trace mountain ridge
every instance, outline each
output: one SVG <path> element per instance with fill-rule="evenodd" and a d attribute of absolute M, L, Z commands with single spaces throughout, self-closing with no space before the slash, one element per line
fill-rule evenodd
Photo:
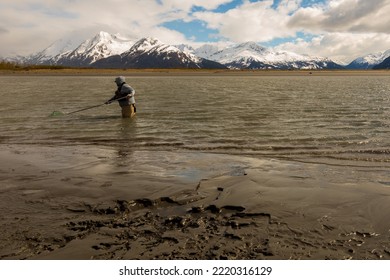
<path fill-rule="evenodd" d="M 220 47 L 210 44 L 204 44 L 197 47 L 184 44 L 174 45 L 164 44 L 156 38 L 146 37 L 136 41 L 122 37 L 118 34 L 112 34 L 102 31 L 93 37 L 78 44 L 74 39 L 62 39 L 55 42 L 45 49 L 41 51 L 26 57 L 16 57 L 11 61 L 17 61 L 23 64 L 53 65 L 77 67 L 116 68 L 200 68 L 258 69 L 367 69 L 373 68 L 376 62 L 380 63 L 385 59 L 386 54 L 390 55 L 390 50 L 382 53 L 374 54 L 358 58 L 346 66 L 341 65 L 328 58 L 298 54 L 285 50 L 278 50 L 264 47 L 254 42 L 246 42 L 239 44 Z"/>
<path fill-rule="evenodd" d="M 204 59 L 183 51 L 173 46 L 165 44 L 155 38 L 147 37 L 148 38 L 143 38 L 136 42 L 129 50 L 117 55 L 101 59 L 91 64 L 92 67 L 101 68 L 119 68 L 117 67 L 126 68 L 187 68 L 198 69 L 205 68 L 222 69 L 227 68 L 221 64 Z"/>
<path fill-rule="evenodd" d="M 385 60 L 378 64 L 373 67 L 374 70 L 386 69 L 390 69 L 390 56 L 385 59 Z"/>
<path fill-rule="evenodd" d="M 254 42 L 246 42 L 234 46 L 228 47 L 211 55 L 208 59 L 217 61 L 233 69 L 310 69 L 341 69 L 344 67 L 326 58 L 309 56 L 307 55 L 302 55 L 287 51 L 277 51 L 261 46 Z"/>
<path fill-rule="evenodd" d="M 345 67 L 348 69 L 371 69 L 375 67 L 377 65 L 381 63 L 388 57 L 390 57 L 390 48 L 389 50 L 382 52 L 380 52 L 368 54 L 364 56 L 359 57 L 354 60 Z"/>

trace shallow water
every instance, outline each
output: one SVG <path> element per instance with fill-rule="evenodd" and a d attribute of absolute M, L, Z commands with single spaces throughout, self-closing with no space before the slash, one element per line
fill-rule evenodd
<path fill-rule="evenodd" d="M 390 166 L 390 110 L 390 76 L 282 76 L 239 76 L 168 76 L 154 77 L 146 76 L 128 77 L 129 83 L 136 89 L 137 117 L 131 120 L 120 118 L 120 107 L 115 103 L 68 115 L 66 113 L 91 106 L 102 104 L 111 97 L 115 88 L 114 77 L 88 76 L 0 76 L 0 144 L 74 146 L 93 145 L 114 147 L 122 154 L 136 154 L 147 162 L 152 152 L 197 153 L 238 155 L 256 158 L 285 160 L 291 162 L 319 163 L 328 166 L 338 166 L 362 170 L 367 175 L 387 185 L 389 181 L 387 171 Z M 156 167 L 162 158 L 156 157 Z"/>

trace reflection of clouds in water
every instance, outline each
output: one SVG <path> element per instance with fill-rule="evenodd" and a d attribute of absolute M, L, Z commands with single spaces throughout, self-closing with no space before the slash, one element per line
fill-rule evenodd
<path fill-rule="evenodd" d="M 311 180 L 316 182 L 315 185 L 320 186 L 324 186 L 330 183 L 337 184 L 356 183 L 365 184 L 372 181 L 365 171 L 358 168 L 326 165 L 327 164 L 315 164 L 299 162 L 293 162 L 281 160 L 255 158 L 231 155 L 196 152 L 173 152 L 136 150 L 128 146 L 118 150 L 118 162 L 114 163 L 117 167 L 125 168 L 127 172 L 134 173 L 141 175 L 163 178 L 175 178 L 186 183 L 196 183 L 204 179 L 211 179 L 219 176 L 238 177 L 253 173 L 262 174 L 258 176 L 277 178 L 280 186 L 286 186 L 293 181 Z M 383 179 L 388 173 L 378 171 L 376 175 Z M 389 180 L 383 180 L 385 183 Z"/>
<path fill-rule="evenodd" d="M 132 171 L 139 173 L 166 178 L 169 177 L 173 177 L 187 182 L 196 183 L 203 179 L 207 179 L 226 174 L 231 174 L 235 176 L 238 170 L 243 171 L 239 173 L 244 175 L 244 170 L 250 165 L 247 159 L 236 156 L 211 154 L 207 153 L 176 152 L 154 151 L 134 151 L 132 155 L 133 161 L 133 166 Z"/>

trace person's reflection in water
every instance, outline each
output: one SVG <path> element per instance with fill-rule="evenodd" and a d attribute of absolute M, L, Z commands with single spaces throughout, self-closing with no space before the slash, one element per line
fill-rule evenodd
<path fill-rule="evenodd" d="M 134 162 L 133 153 L 135 148 L 136 132 L 136 117 L 131 119 L 121 119 L 121 123 L 118 127 L 117 147 L 118 149 L 117 153 L 118 157 L 117 166 L 120 167 L 128 166 Z"/>

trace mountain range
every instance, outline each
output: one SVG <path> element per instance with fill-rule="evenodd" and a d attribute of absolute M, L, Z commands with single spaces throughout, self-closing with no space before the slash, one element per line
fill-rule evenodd
<path fill-rule="evenodd" d="M 390 57 L 390 49 L 384 52 L 380 52 L 366 55 L 366 56 L 356 58 L 356 59 L 346 66 L 347 69 L 374 69 L 372 68 L 379 69 L 384 69 L 379 66 L 381 68 L 377 68 L 376 66 L 382 63 L 386 58 Z"/>
<path fill-rule="evenodd" d="M 261 46 L 254 42 L 247 42 L 234 46 L 228 47 L 212 54 L 208 57 L 210 60 L 217 61 L 225 65 L 229 68 L 236 69 L 334 69 L 343 68 L 342 66 L 326 58 L 309 56 L 307 55 L 300 55 L 292 52 L 284 51 L 275 51 Z"/>
<path fill-rule="evenodd" d="M 106 57 L 91 63 L 90 66 L 98 68 L 164 68 L 195 68 L 223 69 L 227 67 L 217 62 L 208 60 L 183 51 L 174 46 L 167 45 L 154 38 L 143 38 L 135 43 L 129 50 L 119 54 Z"/>
<path fill-rule="evenodd" d="M 75 42 L 59 40 L 55 42 L 47 48 L 37 53 L 24 58 L 23 64 L 50 65 L 57 65 L 77 67 L 86 67 L 98 60 L 127 51 L 135 42 L 129 40 L 121 37 L 118 35 L 112 35 L 102 31 L 90 39 L 88 39 L 75 47 Z"/>
<path fill-rule="evenodd" d="M 11 60 L 22 64 L 33 65 L 56 65 L 76 67 L 111 68 L 190 68 L 199 69 L 203 68 L 212 69 L 341 69 L 345 68 L 352 69 L 370 69 L 379 64 L 390 56 L 390 50 L 382 53 L 368 55 L 364 57 L 358 58 L 345 67 L 327 58 L 302 55 L 287 51 L 278 51 L 261 46 L 254 42 L 248 42 L 226 47 L 221 49 L 214 45 L 206 44 L 195 48 L 188 45 L 168 45 L 155 38 L 143 38 L 137 41 L 130 40 L 119 35 L 115 35 L 101 31 L 92 38 L 78 44 L 72 41 L 58 40 L 47 48 L 41 51 L 26 57 L 16 57 Z"/>

